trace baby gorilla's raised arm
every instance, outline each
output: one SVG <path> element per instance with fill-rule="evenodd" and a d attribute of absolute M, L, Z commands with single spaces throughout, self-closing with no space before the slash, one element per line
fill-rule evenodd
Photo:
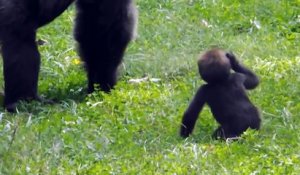
<path fill-rule="evenodd" d="M 246 79 L 245 79 L 244 83 L 243 83 L 246 89 L 254 89 L 259 84 L 259 80 L 257 76 L 250 70 L 244 66 L 240 63 L 238 61 L 233 53 L 226 53 L 226 56 L 230 61 L 232 69 L 236 72 L 244 74 Z"/>
<path fill-rule="evenodd" d="M 185 112 L 183 117 L 181 126 L 180 135 L 185 138 L 186 137 L 188 137 L 192 132 L 199 114 L 201 111 L 205 103 L 205 90 L 204 86 L 203 86 L 199 88 L 196 94 L 190 104 L 188 108 Z"/>

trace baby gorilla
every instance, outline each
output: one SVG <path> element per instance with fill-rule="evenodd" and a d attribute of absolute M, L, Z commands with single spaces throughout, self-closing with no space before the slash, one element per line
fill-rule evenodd
<path fill-rule="evenodd" d="M 198 62 L 199 72 L 203 80 L 208 83 L 199 88 L 194 98 L 185 112 L 182 121 L 180 135 L 183 137 L 188 137 L 192 132 L 199 114 L 206 102 L 208 104 L 215 119 L 220 125 L 213 134 L 213 138 L 217 139 L 218 138 L 226 139 L 240 136 L 245 131 L 249 128 L 259 130 L 261 119 L 258 110 L 250 101 L 246 93 L 246 89 L 254 89 L 259 83 L 258 77 L 252 72 L 237 61 L 236 57 L 231 53 L 227 53 L 220 49 L 212 49 L 201 56 Z M 231 72 L 231 68 L 234 72 Z"/>

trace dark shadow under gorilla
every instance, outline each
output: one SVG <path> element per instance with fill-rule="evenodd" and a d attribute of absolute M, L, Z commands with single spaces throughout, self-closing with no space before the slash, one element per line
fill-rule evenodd
<path fill-rule="evenodd" d="M 74 0 L 0 0 L 0 38 L 2 50 L 5 86 L 4 88 L 5 94 L 4 105 L 7 110 L 11 112 L 15 111 L 17 101 L 23 99 L 30 100 L 32 99 L 41 100 L 38 94 L 38 79 L 40 64 L 40 55 L 36 43 L 36 32 L 38 28 L 52 21 L 64 11 Z M 134 33 L 136 19 L 135 6 L 131 0 L 77 0 L 77 9 L 78 11 L 76 21 L 75 37 L 79 44 L 80 53 L 86 63 L 89 82 L 89 92 L 93 91 L 93 84 L 97 82 L 104 91 L 109 91 L 116 84 L 116 75 L 117 68 L 121 61 L 125 50 Z"/>

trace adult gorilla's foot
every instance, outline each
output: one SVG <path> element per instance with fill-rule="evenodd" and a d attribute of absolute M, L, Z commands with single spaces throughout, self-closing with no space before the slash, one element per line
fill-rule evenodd
<path fill-rule="evenodd" d="M 38 96 L 37 96 L 33 98 L 24 98 L 19 100 L 22 100 L 27 101 L 27 102 L 35 100 L 34 101 L 42 102 L 40 103 L 47 104 L 54 104 L 55 102 L 54 100 L 46 99 L 42 97 Z M 13 103 L 7 104 L 6 103 L 5 108 L 8 112 L 13 113 L 17 112 L 16 108 L 17 104 L 17 102 Z"/>
<path fill-rule="evenodd" d="M 16 104 L 18 103 L 13 103 L 5 105 L 5 109 L 9 112 L 11 113 L 15 113 L 16 111 Z"/>

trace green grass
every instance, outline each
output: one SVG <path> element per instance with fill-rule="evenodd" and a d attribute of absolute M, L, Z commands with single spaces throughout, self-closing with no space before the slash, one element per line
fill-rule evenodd
<path fill-rule="evenodd" d="M 138 0 L 137 4 L 140 12 L 139 23 L 139 37 L 129 47 L 122 65 L 119 83 L 110 95 L 98 91 L 86 97 L 86 78 L 84 70 L 81 65 L 75 64 L 77 59 L 76 46 L 72 36 L 72 29 L 75 12 L 72 7 L 51 24 L 39 30 L 38 37 L 48 43 L 40 47 L 42 58 L 39 86 L 39 93 L 48 98 L 59 99 L 59 104 L 46 105 L 37 102 L 19 103 L 17 115 L 0 111 L 0 174 L 296 174 L 300 174 L 300 15 L 300 0 L 269 0 L 261 1 L 219 0 L 212 1 L 198 0 Z M 249 93 L 251 99 L 261 110 L 263 120 L 261 132 L 247 131 L 238 142 L 227 142 L 212 140 L 210 136 L 217 125 L 207 107 L 202 112 L 192 136 L 185 140 L 179 137 L 178 132 L 182 115 L 198 87 L 203 84 L 197 72 L 196 59 L 199 54 L 213 46 L 219 46 L 232 51 L 249 67 L 257 73 L 261 80 L 260 86 Z M 145 82 L 138 84 L 127 83 L 130 79 L 144 77 L 161 78 L 160 82 Z M 3 88 L 3 77 L 1 73 L 0 81 Z"/>

